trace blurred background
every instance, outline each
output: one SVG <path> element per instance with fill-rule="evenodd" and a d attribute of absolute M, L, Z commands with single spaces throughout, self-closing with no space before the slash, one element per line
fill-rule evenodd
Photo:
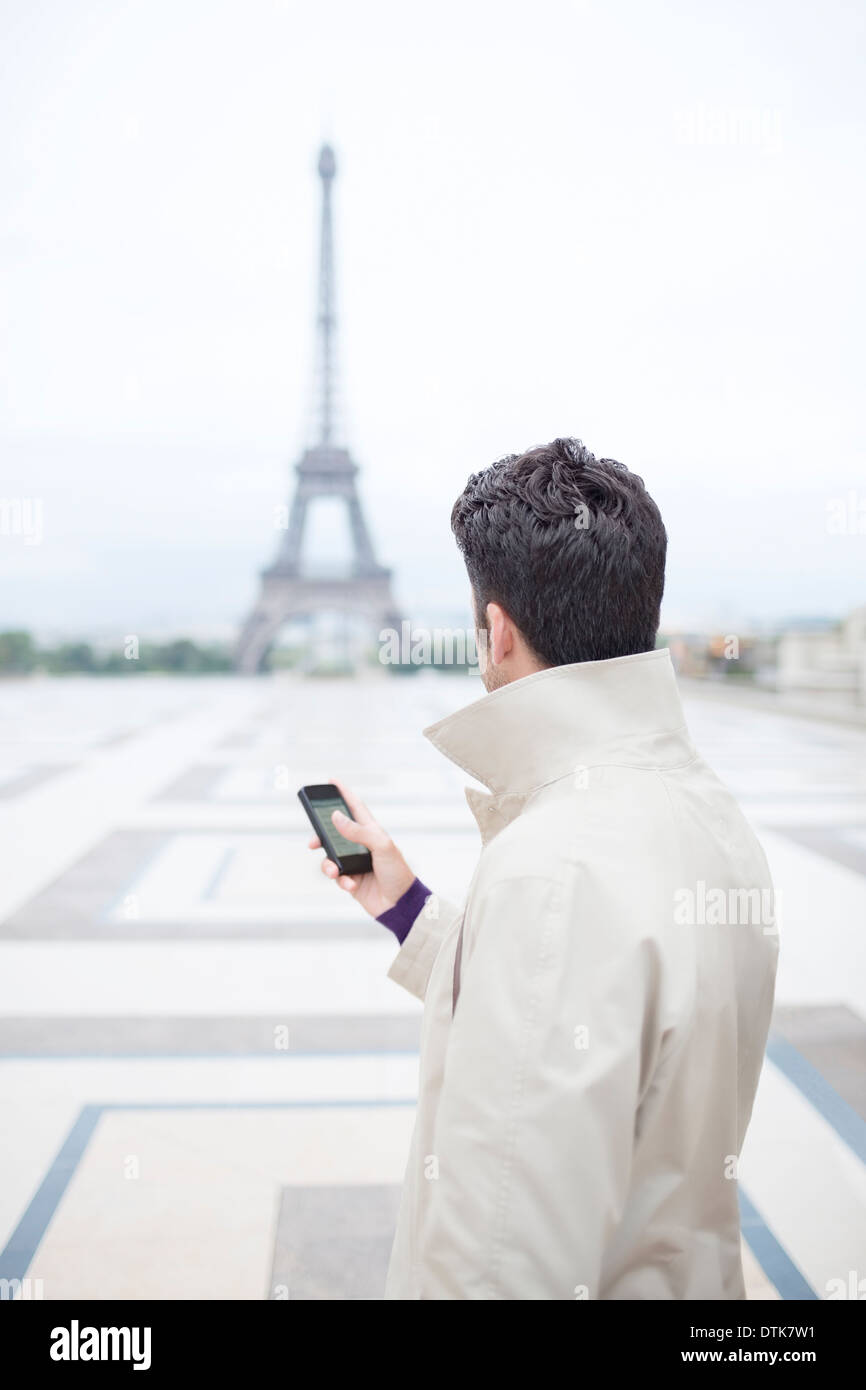
<path fill-rule="evenodd" d="M 475 672 L 467 582 L 448 524 L 451 506 L 471 471 L 564 433 L 641 474 L 662 510 L 671 540 L 661 636 L 680 670 L 693 736 L 755 821 L 781 891 L 783 948 L 773 1040 L 741 1174 L 750 1297 L 866 1297 L 866 477 L 862 420 L 864 11 L 851 2 L 644 6 L 636 0 L 415 5 L 276 0 L 3 0 L 0 4 L 0 569 L 0 819 L 6 862 L 0 886 L 0 1294 L 5 1297 L 380 1298 L 416 1091 L 418 1011 L 386 978 L 389 942 L 321 881 L 294 799 L 298 785 L 340 775 L 372 804 L 428 883 L 459 898 L 479 848 L 459 774 L 425 745 L 420 728 L 483 693 Z M 413 633 L 465 638 L 412 657 Z M 399 660 L 385 656 L 386 629 L 401 634 Z"/>

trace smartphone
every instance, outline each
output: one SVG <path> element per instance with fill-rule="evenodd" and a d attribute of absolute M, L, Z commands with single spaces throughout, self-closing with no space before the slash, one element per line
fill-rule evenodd
<path fill-rule="evenodd" d="M 353 819 L 352 813 L 337 787 L 331 784 L 303 786 L 298 792 L 298 796 L 329 859 L 336 864 L 341 874 L 354 875 L 371 872 L 373 866 L 370 852 L 358 843 L 348 840 L 337 830 L 332 821 L 332 813 L 337 809 Z"/>

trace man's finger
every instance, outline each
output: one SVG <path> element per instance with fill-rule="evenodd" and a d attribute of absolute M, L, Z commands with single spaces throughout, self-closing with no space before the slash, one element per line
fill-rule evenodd
<path fill-rule="evenodd" d="M 343 874 L 337 881 L 340 888 L 351 893 L 357 889 L 358 885 L 357 880 Z"/>
<path fill-rule="evenodd" d="M 344 800 L 362 824 L 367 823 L 375 824 L 375 819 L 367 806 L 342 782 L 332 777 L 329 781 L 338 788 Z"/>
<path fill-rule="evenodd" d="M 356 842 L 371 850 L 383 848 L 387 842 L 388 838 L 383 829 L 374 822 L 370 824 L 362 824 L 346 816 L 341 812 L 335 810 L 332 814 L 332 820 L 336 829 L 349 840 Z"/>
<path fill-rule="evenodd" d="M 339 874 L 339 870 L 334 862 L 326 858 L 321 863 L 321 872 L 331 879 L 337 878 Z"/>
<path fill-rule="evenodd" d="M 308 847 L 311 849 L 316 849 L 321 848 L 321 840 L 317 837 L 312 837 L 308 842 Z"/>

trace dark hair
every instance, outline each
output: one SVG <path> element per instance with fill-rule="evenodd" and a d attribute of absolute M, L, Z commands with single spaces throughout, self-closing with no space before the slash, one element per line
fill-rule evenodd
<path fill-rule="evenodd" d="M 452 509 L 451 525 L 466 564 L 480 622 L 489 601 L 502 605 L 537 658 L 548 666 L 607 659 L 653 649 L 659 622 L 667 539 L 660 513 L 640 478 L 612 459 L 596 459 L 577 438 L 556 438 L 552 443 L 504 458 L 472 476 Z"/>

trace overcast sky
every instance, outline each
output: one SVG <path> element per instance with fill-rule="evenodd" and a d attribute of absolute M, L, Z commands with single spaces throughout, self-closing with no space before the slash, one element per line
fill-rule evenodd
<path fill-rule="evenodd" d="M 380 558 L 393 567 L 404 611 L 428 622 L 463 605 L 466 584 L 447 518 L 468 473 L 503 455 L 568 432 L 640 473 L 663 510 L 670 537 L 667 623 L 711 622 L 734 632 L 746 619 L 843 612 L 866 600 L 866 539 L 863 394 L 864 8 L 859 2 L 778 0 L 665 0 L 391 3 L 387 0 L 0 0 L 0 441 L 3 497 L 42 500 L 42 542 L 0 535 L 4 579 L 0 626 L 28 625 L 44 632 L 228 630 L 253 601 L 257 570 L 274 555 L 273 508 L 287 496 L 308 420 L 318 205 L 317 150 L 324 136 L 336 146 L 335 219 L 346 425 Z M 842 535 L 833 503 L 848 500 Z"/>

